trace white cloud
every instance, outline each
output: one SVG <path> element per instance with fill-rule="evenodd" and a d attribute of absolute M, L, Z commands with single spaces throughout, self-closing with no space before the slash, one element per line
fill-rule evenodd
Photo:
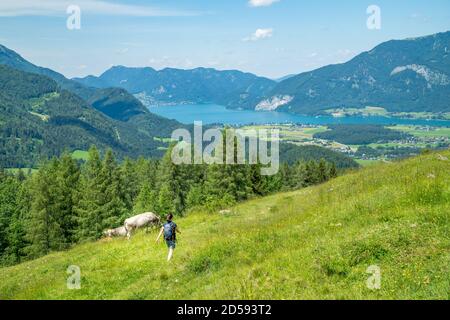
<path fill-rule="evenodd" d="M 124 54 L 128 53 L 129 52 L 129 48 L 124 48 L 122 49 L 118 49 L 117 48 L 116 53 L 121 55 Z"/>
<path fill-rule="evenodd" d="M 279 0 L 249 0 L 249 5 L 252 7 L 256 7 L 269 6 L 276 2 L 281 1 Z"/>
<path fill-rule="evenodd" d="M 259 28 L 249 37 L 243 39 L 243 41 L 257 41 L 263 39 L 269 38 L 273 36 L 273 29 L 271 28 L 263 29 Z"/>
<path fill-rule="evenodd" d="M 180 16 L 199 15 L 199 13 L 173 10 L 164 10 L 157 8 L 146 6 L 131 5 L 112 3 L 105 0 L 77 0 L 76 5 L 80 7 L 82 13 L 101 15 L 134 16 L 146 17 L 155 16 Z M 0 3 L 0 17 L 3 16 L 57 16 L 66 15 L 66 10 L 74 1 L 64 0 L 2 0 Z"/>

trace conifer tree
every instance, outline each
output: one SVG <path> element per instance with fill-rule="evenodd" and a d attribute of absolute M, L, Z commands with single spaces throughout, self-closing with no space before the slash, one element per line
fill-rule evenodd
<path fill-rule="evenodd" d="M 328 180 L 328 171 L 329 171 L 327 162 L 326 162 L 322 157 L 317 166 L 317 169 L 318 183 L 322 183 Z"/>
<path fill-rule="evenodd" d="M 126 205 L 121 196 L 122 194 L 120 185 L 121 181 L 121 174 L 114 157 L 112 150 L 108 150 L 105 155 L 102 168 L 100 175 L 100 189 L 102 197 L 100 204 L 101 208 L 101 213 L 102 219 L 101 224 L 103 229 L 115 227 L 123 222 L 128 217 L 131 212 L 127 211 Z"/>
<path fill-rule="evenodd" d="M 5 175 L 0 176 L 0 258 L 5 255 L 10 244 L 9 242 L 8 235 L 11 229 L 11 222 L 15 213 L 17 209 L 17 205 L 18 191 L 20 187 L 20 184 L 15 177 L 9 177 Z"/>
<path fill-rule="evenodd" d="M 77 220 L 77 232 L 76 236 L 78 241 L 91 240 L 97 239 L 101 234 L 103 225 L 102 224 L 102 200 L 104 196 L 102 193 L 101 186 L 102 179 L 100 174 L 102 170 L 102 164 L 99 152 L 95 146 L 90 148 L 88 155 L 88 159 L 83 168 L 79 186 L 79 200 L 76 206 Z"/>
<path fill-rule="evenodd" d="M 25 249 L 29 244 L 26 240 L 26 222 L 29 217 L 31 200 L 29 189 L 30 180 L 25 180 L 20 186 L 17 193 L 16 205 L 8 230 L 8 247 L 5 253 L 7 257 L 8 264 L 20 263 L 27 256 Z"/>
<path fill-rule="evenodd" d="M 337 177 L 338 175 L 336 166 L 334 162 L 333 162 L 329 164 L 328 173 L 329 180 L 330 179 L 332 179 Z"/>
<path fill-rule="evenodd" d="M 120 187 L 121 197 L 128 212 L 133 211 L 133 205 L 141 189 L 141 186 L 136 168 L 136 163 L 132 161 L 128 158 L 126 158 L 120 167 Z"/>
<path fill-rule="evenodd" d="M 26 223 L 26 234 L 29 244 L 26 250 L 30 256 L 35 257 L 50 253 L 48 252 L 64 249 L 66 245 L 61 217 L 58 209 L 58 195 L 57 174 L 59 163 L 57 159 L 52 159 L 49 163 L 44 165 L 33 177 L 31 188 L 32 201 L 31 204 L 30 216 Z"/>
<path fill-rule="evenodd" d="M 76 239 L 75 232 L 76 234 L 77 223 L 75 209 L 78 200 L 77 195 L 77 191 L 79 187 L 80 171 L 76 162 L 68 153 L 64 153 L 61 158 L 56 175 L 57 188 L 58 188 L 57 208 L 60 219 L 61 227 L 64 233 L 65 243 L 69 244 L 74 242 Z"/>
<path fill-rule="evenodd" d="M 142 187 L 136 200 L 133 209 L 133 213 L 136 214 L 140 214 L 146 212 L 155 212 L 158 206 L 158 193 L 150 187 L 150 185 L 146 183 Z"/>

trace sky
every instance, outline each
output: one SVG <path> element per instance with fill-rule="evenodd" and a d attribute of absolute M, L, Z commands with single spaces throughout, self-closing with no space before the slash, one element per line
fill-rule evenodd
<path fill-rule="evenodd" d="M 14 50 L 35 64 L 53 69 L 70 78 L 91 75 L 99 75 L 114 65 L 123 65 L 131 67 L 152 67 L 159 70 L 168 67 L 188 69 L 199 67 L 209 67 L 223 70 L 236 69 L 275 79 L 290 74 L 296 74 L 330 64 L 345 62 L 361 52 L 366 51 L 387 40 L 422 36 L 450 30 L 450 0 L 347 0 L 343 1 L 325 0 L 127 0 L 0 0 L 0 43 Z M 367 12 L 368 7 L 375 5 L 379 10 L 379 29 L 368 28 L 367 21 L 374 12 Z M 73 5 L 80 9 L 80 28 L 72 28 L 77 20 L 74 11 L 66 12 Z"/>

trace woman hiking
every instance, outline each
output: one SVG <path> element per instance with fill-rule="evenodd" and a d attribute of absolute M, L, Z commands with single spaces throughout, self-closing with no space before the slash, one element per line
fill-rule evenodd
<path fill-rule="evenodd" d="M 172 260 L 174 250 L 176 246 L 176 233 L 182 234 L 181 233 L 178 228 L 176 223 L 172 221 L 173 217 L 173 215 L 169 213 L 167 216 L 167 220 L 165 224 L 162 226 L 159 234 L 156 240 L 156 243 L 159 243 L 159 241 L 162 235 L 164 235 L 164 239 L 169 249 L 167 260 L 168 261 Z"/>

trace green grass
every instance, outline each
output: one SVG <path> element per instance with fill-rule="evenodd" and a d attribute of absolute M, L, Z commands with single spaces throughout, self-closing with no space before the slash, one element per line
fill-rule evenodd
<path fill-rule="evenodd" d="M 418 127 L 416 126 L 397 125 L 397 126 L 388 127 L 389 129 L 401 131 L 419 137 L 438 137 L 436 138 L 442 137 L 449 138 L 450 140 L 450 128 L 438 127 L 430 127 L 429 130 L 418 129 Z"/>
<path fill-rule="evenodd" d="M 89 155 L 88 151 L 79 150 L 75 150 L 72 154 L 72 158 L 76 160 L 82 160 L 87 161 L 89 156 Z"/>
<path fill-rule="evenodd" d="M 331 114 L 335 116 L 386 116 L 389 114 L 386 109 L 385 109 L 381 107 L 372 107 L 368 106 L 364 108 L 343 108 L 331 109 L 325 110 L 326 113 Z"/>
<path fill-rule="evenodd" d="M 328 128 L 325 126 L 318 126 L 309 128 L 296 126 L 297 125 L 253 125 L 251 126 L 245 126 L 240 129 L 247 130 L 259 130 L 263 129 L 267 130 L 276 129 L 280 130 L 280 136 L 281 140 L 285 141 L 298 142 L 300 143 L 312 141 L 314 134 L 328 131 Z"/>
<path fill-rule="evenodd" d="M 450 261 L 450 150 L 438 154 L 434 153 L 397 163 L 375 165 L 353 172 L 322 185 L 302 190 L 249 201 L 232 208 L 229 213 L 208 215 L 198 212 L 176 220 L 182 232 L 172 263 L 165 262 L 167 248 L 162 244 L 154 245 L 155 234 L 138 233 L 130 242 L 123 239 L 107 240 L 80 245 L 68 251 L 54 254 L 16 266 L 0 269 L 0 300 L 7 299 L 450 299 L 450 285 L 449 271 Z M 66 286 L 66 270 L 69 265 L 77 265 L 81 268 L 82 290 L 68 290 Z M 381 268 L 381 289 L 373 291 L 367 288 L 367 268 L 374 264 Z"/>
<path fill-rule="evenodd" d="M 377 164 L 378 164 L 383 161 L 381 160 L 369 160 L 359 159 L 355 159 L 355 161 L 359 164 L 364 167 L 371 166 Z"/>

